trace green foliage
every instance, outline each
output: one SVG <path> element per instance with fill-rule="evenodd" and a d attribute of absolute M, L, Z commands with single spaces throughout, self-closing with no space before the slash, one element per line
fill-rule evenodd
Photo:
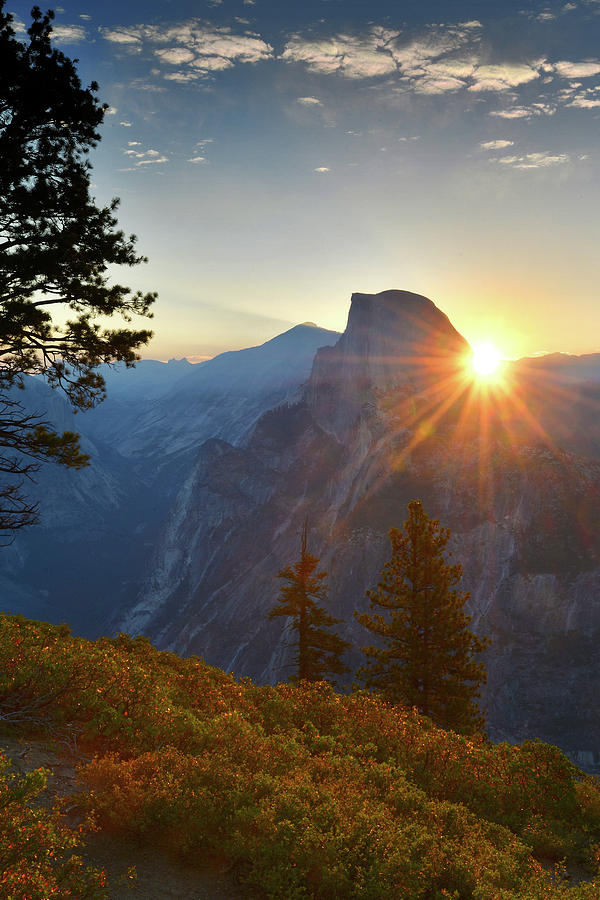
<path fill-rule="evenodd" d="M 75 409 L 88 408 L 104 397 L 104 382 L 97 369 L 100 363 L 120 361 L 133 365 L 137 348 L 146 343 L 152 332 L 128 328 L 133 315 L 147 316 L 156 295 L 136 293 L 119 284 L 108 284 L 107 269 L 113 265 L 135 266 L 145 259 L 135 254 L 135 238 L 116 229 L 117 200 L 100 209 L 90 195 L 90 165 L 87 155 L 99 140 L 98 129 L 107 107 L 98 102 L 95 82 L 83 89 L 73 61 L 51 46 L 52 13 L 44 15 L 35 6 L 26 42 L 16 41 L 10 16 L 4 12 L 5 0 L 0 0 L 0 253 L 0 471 L 9 477 L 0 490 L 0 531 L 6 536 L 35 520 L 37 507 L 28 503 L 19 489 L 23 478 L 37 469 L 36 460 L 51 459 L 63 465 L 79 467 L 87 463 L 87 456 L 80 451 L 77 436 L 69 432 L 60 435 L 38 416 L 28 415 L 10 388 L 23 385 L 23 374 L 42 374 L 51 386 L 62 388 Z M 100 321 L 113 316 L 119 317 L 128 327 L 104 328 Z"/>
<path fill-rule="evenodd" d="M 350 671 L 340 658 L 351 645 L 328 629 L 342 621 L 333 617 L 319 604 L 325 602 L 327 596 L 326 573 L 316 571 L 320 559 L 307 552 L 307 522 L 303 529 L 300 559 L 291 567 L 286 567 L 277 574 L 285 583 L 278 599 L 278 605 L 270 611 L 269 618 L 284 616 L 292 619 L 292 627 L 297 635 L 297 652 L 293 660 L 298 672 L 289 680 L 306 681 L 317 681 L 326 679 L 331 675 L 340 675 Z"/>
<path fill-rule="evenodd" d="M 72 636 L 67 629 L 3 615 L 0 620 L 0 713 L 14 711 L 17 695 L 46 698 L 31 727 L 78 732 L 80 747 L 96 754 L 80 771 L 81 801 L 105 829 L 165 844 L 182 853 L 214 852 L 229 859 L 248 883 L 266 897 L 381 900 L 449 900 L 593 900 L 600 889 L 599 881 L 571 888 L 545 874 L 536 856 L 596 868 L 600 830 L 600 789 L 597 779 L 585 776 L 555 748 L 536 742 L 495 746 L 482 737 L 443 731 L 412 709 L 388 705 L 381 696 L 364 692 L 341 696 L 323 681 L 261 687 L 239 680 L 198 660 L 158 651 L 145 639 L 122 636 L 90 642 Z"/>
<path fill-rule="evenodd" d="M 484 719 L 474 701 L 480 696 L 478 686 L 486 680 L 485 667 L 473 657 L 488 645 L 469 630 L 470 617 L 465 614 L 464 607 L 468 595 L 454 590 L 462 575 L 461 565 L 448 565 L 443 556 L 451 533 L 437 521 L 429 519 L 419 501 L 411 501 L 403 531 L 391 528 L 392 557 L 385 566 L 377 590 L 367 592 L 372 610 L 385 610 L 388 614 L 356 614 L 357 620 L 380 639 L 381 645 L 364 648 L 368 663 L 360 671 L 367 687 L 374 689 L 391 702 L 414 707 L 443 727 L 469 733 L 483 727 Z"/>
<path fill-rule="evenodd" d="M 23 776 L 8 775 L 9 761 L 0 753 L 0 898 L 7 900 L 48 900 L 54 898 L 68 900 L 106 897 L 104 872 L 84 866 L 80 857 L 72 852 L 81 845 L 81 840 L 64 825 L 57 810 L 33 809 L 30 804 L 45 788 L 47 774 L 42 768 Z"/>

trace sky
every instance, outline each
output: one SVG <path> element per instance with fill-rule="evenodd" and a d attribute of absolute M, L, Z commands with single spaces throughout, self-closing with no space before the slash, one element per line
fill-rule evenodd
<path fill-rule="evenodd" d="M 580 354 L 600 349 L 600 0 L 537 3 L 455 0 L 302 0 L 128 0 L 68 0 L 55 8 L 55 44 L 77 60 L 82 82 L 98 81 L 100 99 L 110 105 L 93 156 L 93 191 L 99 204 L 120 196 L 119 224 L 134 234 L 149 263 L 117 275 L 135 289 L 158 290 L 153 341 L 141 355 L 158 360 L 186 356 L 195 362 L 223 351 L 256 345 L 305 320 L 340 332 L 345 326 L 352 292 L 374 293 L 386 289 L 410 290 L 430 297 L 470 342 L 491 341 L 509 358 L 554 351 Z M 20 23 L 28 23 L 31 4 L 13 0 L 6 5 Z"/>

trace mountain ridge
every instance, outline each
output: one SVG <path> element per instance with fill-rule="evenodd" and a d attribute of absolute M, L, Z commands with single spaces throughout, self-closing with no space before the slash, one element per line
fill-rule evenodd
<path fill-rule="evenodd" d="M 481 392 L 463 373 L 468 344 L 448 329 L 452 342 L 436 353 L 424 353 L 422 377 L 401 379 L 405 359 L 383 358 L 383 380 L 376 350 L 374 370 L 350 352 L 347 368 L 327 365 L 351 343 L 342 336 L 334 347 L 318 352 L 308 384 L 298 402 L 265 413 L 239 447 L 219 446 L 218 463 L 208 446 L 175 504 L 178 520 L 157 547 L 153 565 L 132 612 L 120 621 L 125 629 L 136 625 L 164 646 L 183 653 L 196 653 L 227 669 L 270 683 L 286 677 L 289 656 L 286 633 L 266 619 L 278 592 L 276 572 L 296 557 L 302 521 L 309 517 L 312 548 L 330 577 L 329 613 L 346 621 L 340 633 L 356 647 L 366 642 L 351 614 L 366 605 L 365 590 L 375 584 L 388 554 L 387 529 L 402 525 L 408 500 L 422 498 L 427 512 L 451 528 L 454 557 L 463 563 L 475 629 L 490 632 L 495 643 L 488 655 L 490 681 L 485 698 L 492 736 L 498 739 L 540 737 L 595 760 L 600 737 L 594 718 L 595 703 L 587 675 L 596 663 L 593 636 L 600 623 L 600 607 L 585 604 L 600 581 L 600 521 L 593 511 L 600 492 L 600 456 L 586 460 L 559 448 L 521 411 L 526 400 L 516 379 L 511 386 L 516 406 L 507 408 L 504 393 Z M 182 561 L 175 590 L 154 591 L 151 572 L 166 572 L 165 564 L 177 551 Z M 575 666 L 558 648 L 565 633 L 573 631 L 585 651 Z M 561 409 L 569 401 L 561 394 L 547 399 Z M 544 673 L 539 681 L 525 677 L 533 669 Z M 261 476 L 253 486 L 249 473 L 260 468 Z M 489 411 L 481 418 L 484 393 Z M 361 660 L 355 651 L 350 660 L 356 666 Z M 430 300 L 419 306 L 431 311 Z"/>

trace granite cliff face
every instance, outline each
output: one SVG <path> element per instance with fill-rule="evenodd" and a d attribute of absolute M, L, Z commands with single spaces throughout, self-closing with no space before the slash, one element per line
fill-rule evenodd
<path fill-rule="evenodd" d="M 316 355 L 305 398 L 315 418 L 325 429 L 345 438 L 365 404 L 372 403 L 376 397 L 395 389 L 411 396 L 428 388 L 436 389 L 461 367 L 470 347 L 441 311 L 427 298 L 410 292 L 389 290 L 376 295 L 353 293 L 347 327 L 335 346 L 322 348 Z"/>
<path fill-rule="evenodd" d="M 334 347 L 319 351 L 302 399 L 265 413 L 240 447 L 215 439 L 204 444 L 174 504 L 136 603 L 119 623 L 126 630 L 144 632 L 164 646 L 205 656 L 210 662 L 265 682 L 287 677 L 290 652 L 286 629 L 266 617 L 278 594 L 277 570 L 297 558 L 302 521 L 310 519 L 310 547 L 329 574 L 331 612 L 346 621 L 342 634 L 359 648 L 367 638 L 351 614 L 366 607 L 365 590 L 374 585 L 389 553 L 388 528 L 403 524 L 410 499 L 421 498 L 427 511 L 450 527 L 455 558 L 462 562 L 474 627 L 493 639 L 487 658 L 489 681 L 484 700 L 493 738 L 539 737 L 559 744 L 591 766 L 600 743 L 600 710 L 593 691 L 600 644 L 600 465 L 598 461 L 597 386 L 586 384 L 587 458 L 563 427 L 563 414 L 573 407 L 573 398 L 517 371 L 508 373 L 503 391 L 479 390 L 466 378 L 464 363 L 469 347 L 430 300 L 404 292 L 390 291 L 377 295 L 354 294 L 346 331 Z M 359 664 L 360 653 L 348 662 Z"/>

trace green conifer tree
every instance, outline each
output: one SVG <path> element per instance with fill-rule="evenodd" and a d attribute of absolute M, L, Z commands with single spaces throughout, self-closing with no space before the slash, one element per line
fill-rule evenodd
<path fill-rule="evenodd" d="M 278 577 L 285 581 L 276 605 L 269 613 L 269 619 L 284 616 L 292 618 L 292 626 L 297 636 L 297 649 L 293 660 L 297 672 L 289 679 L 297 682 L 326 680 L 333 675 L 340 675 L 349 671 L 341 658 L 350 644 L 328 629 L 342 621 L 333 617 L 319 604 L 324 602 L 327 595 L 326 572 L 316 572 L 319 559 L 307 551 L 307 522 L 305 522 L 302 534 L 300 558 L 292 567 L 288 566 L 278 572 Z"/>
<path fill-rule="evenodd" d="M 450 536 L 449 530 L 427 516 L 420 501 L 413 500 L 408 507 L 409 516 L 402 531 L 392 527 L 389 534 L 392 545 L 392 558 L 385 564 L 377 590 L 367 592 L 373 614 L 355 614 L 360 623 L 379 638 L 378 646 L 363 647 L 368 662 L 359 672 L 367 688 L 376 690 L 392 703 L 401 703 L 414 707 L 443 727 L 466 733 L 483 728 L 484 718 L 475 702 L 480 695 L 479 686 L 486 682 L 485 666 L 474 657 L 488 646 L 487 638 L 481 639 L 469 630 L 470 618 L 463 609 L 469 596 L 454 589 L 463 575 L 460 564 L 449 565 L 443 556 Z"/>

